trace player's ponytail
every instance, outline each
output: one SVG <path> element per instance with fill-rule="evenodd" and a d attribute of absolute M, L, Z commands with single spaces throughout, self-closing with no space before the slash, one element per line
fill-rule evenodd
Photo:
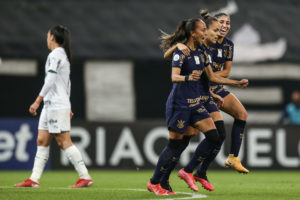
<path fill-rule="evenodd" d="M 194 31 L 196 27 L 196 22 L 200 20 L 198 19 L 188 19 L 190 20 L 185 20 L 181 21 L 177 27 L 175 32 L 172 34 L 168 34 L 164 32 L 161 29 L 161 38 L 160 36 L 161 42 L 160 46 L 163 51 L 164 51 L 168 49 L 177 43 L 185 43 L 188 39 L 190 36 L 190 31 Z"/>
<path fill-rule="evenodd" d="M 50 30 L 50 34 L 54 36 L 56 42 L 63 47 L 67 55 L 70 64 L 72 59 L 71 52 L 70 35 L 69 30 L 65 27 L 61 25 L 59 25 L 52 27 Z"/>
<path fill-rule="evenodd" d="M 205 10 L 201 10 L 200 13 L 201 16 L 207 27 L 208 28 L 209 28 L 211 24 L 215 21 L 219 22 L 218 21 L 217 18 L 210 15 L 209 11 L 206 9 Z"/>

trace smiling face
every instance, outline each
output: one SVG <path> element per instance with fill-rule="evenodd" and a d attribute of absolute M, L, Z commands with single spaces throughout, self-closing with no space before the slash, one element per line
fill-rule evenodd
<path fill-rule="evenodd" d="M 207 35 L 206 39 L 209 43 L 214 44 L 216 43 L 220 36 L 220 34 L 221 24 L 217 21 L 213 21 L 212 23 L 207 30 Z"/>
<path fill-rule="evenodd" d="M 223 15 L 219 17 L 218 16 L 218 20 L 221 25 L 220 34 L 221 37 L 226 37 L 226 36 L 230 30 L 231 27 L 230 22 L 230 18 L 228 16 L 224 15 Z"/>

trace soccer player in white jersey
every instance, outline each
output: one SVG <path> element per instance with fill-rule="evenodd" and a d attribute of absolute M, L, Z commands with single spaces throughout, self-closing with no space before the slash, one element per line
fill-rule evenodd
<path fill-rule="evenodd" d="M 69 32 L 66 27 L 59 25 L 49 29 L 47 36 L 47 44 L 51 52 L 48 57 L 45 68 L 46 75 L 44 84 L 38 96 L 29 109 L 31 115 L 36 116 L 40 103 L 44 100 L 44 106 L 41 113 L 38 126 L 37 149 L 33 169 L 30 178 L 21 183 L 15 185 L 15 187 L 40 187 L 39 181 L 49 156 L 49 146 L 52 138 L 54 137 L 58 145 L 66 154 L 68 158 L 74 166 L 80 177 L 72 188 L 87 187 L 93 184 L 93 182 L 83 161 L 81 154 L 77 148 L 72 143 L 70 135 L 70 121 L 73 114 L 71 108 L 69 97 L 70 97 L 70 64 L 71 58 Z"/>

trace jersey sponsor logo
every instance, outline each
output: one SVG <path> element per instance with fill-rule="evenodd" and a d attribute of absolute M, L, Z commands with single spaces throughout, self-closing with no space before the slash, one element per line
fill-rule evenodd
<path fill-rule="evenodd" d="M 194 56 L 195 63 L 198 65 L 200 64 L 200 60 L 199 56 Z"/>
<path fill-rule="evenodd" d="M 178 61 L 180 57 L 178 54 L 175 54 L 173 58 L 174 61 Z"/>
<path fill-rule="evenodd" d="M 180 129 L 182 129 L 184 126 L 185 121 L 181 120 L 177 120 L 178 124 L 177 122 L 177 127 Z"/>
<path fill-rule="evenodd" d="M 222 58 L 222 49 L 218 49 L 218 53 L 217 57 Z"/>

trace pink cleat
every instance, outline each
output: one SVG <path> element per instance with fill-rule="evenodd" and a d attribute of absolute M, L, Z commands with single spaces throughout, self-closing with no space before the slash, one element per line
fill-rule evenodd
<path fill-rule="evenodd" d="M 185 169 L 181 169 L 178 173 L 178 176 L 182 179 L 188 184 L 189 188 L 197 192 L 199 190 L 196 184 L 195 183 L 194 177 L 192 173 L 188 173 L 183 170 Z"/>

